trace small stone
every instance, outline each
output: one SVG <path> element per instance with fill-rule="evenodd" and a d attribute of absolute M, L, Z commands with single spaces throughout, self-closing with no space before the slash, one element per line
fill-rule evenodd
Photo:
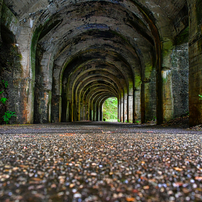
<path fill-rule="evenodd" d="M 81 194 L 79 193 L 75 193 L 74 196 L 74 198 L 81 198 Z"/>

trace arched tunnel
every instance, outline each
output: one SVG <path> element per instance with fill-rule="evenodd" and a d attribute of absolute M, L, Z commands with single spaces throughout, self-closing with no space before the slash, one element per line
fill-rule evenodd
<path fill-rule="evenodd" d="M 1 69 L 1 77 L 10 80 L 8 96 L 8 108 L 16 112 L 17 116 L 15 121 L 19 123 L 40 123 L 68 121 L 79 121 L 83 120 L 102 121 L 102 104 L 108 97 L 116 97 L 118 101 L 118 119 L 122 122 L 135 123 L 138 119 L 142 124 L 155 118 L 158 125 L 164 121 L 184 114 L 190 111 L 191 118 L 197 111 L 199 123 L 201 119 L 200 109 L 195 104 L 189 104 L 189 66 L 190 58 L 188 52 L 193 29 L 190 29 L 188 12 L 191 13 L 193 4 L 184 0 L 166 1 L 150 0 L 146 2 L 134 0 L 116 1 L 88 1 L 84 0 L 78 1 L 35 1 L 25 0 L 21 1 L 3 0 L 1 4 L 1 43 L 16 47 L 17 52 L 21 57 L 15 60 L 14 63 L 20 63 L 20 69 L 10 68 L 9 73 Z M 195 95 L 190 97 L 194 98 L 199 91 L 192 90 Z M 10 35 L 11 40 L 7 41 Z M 16 102 L 12 102 L 13 98 Z"/>
<path fill-rule="evenodd" d="M 143 89 L 142 80 L 147 71 L 148 81 L 151 74 L 156 60 L 155 49 L 155 39 L 151 31 L 152 23 L 146 20 L 144 15 L 136 5 L 130 3 L 122 5 L 106 1 L 99 2 L 84 2 L 64 7 L 50 18 L 48 22 L 42 27 L 36 41 L 37 53 L 44 55 L 37 58 L 39 65 L 35 67 L 36 71 L 35 104 L 35 109 L 34 122 L 40 122 L 47 121 L 45 117 L 47 117 L 46 113 L 40 114 L 40 110 L 44 108 L 48 100 L 43 100 L 44 95 L 41 91 L 45 91 L 41 77 L 47 70 L 48 63 L 50 63 L 50 56 L 53 61 L 53 70 L 47 77 L 46 84 L 50 77 L 53 77 L 52 84 L 52 100 L 55 104 L 51 106 L 52 114 L 52 119 L 56 122 L 59 116 L 59 121 L 72 121 L 89 120 L 98 121 L 102 120 L 102 105 L 105 100 L 110 97 L 116 97 L 118 100 L 118 117 L 121 122 L 134 122 L 135 118 L 135 102 L 134 95 L 136 95 L 136 103 L 140 100 L 140 93 L 135 93 Z M 43 24 L 44 17 L 42 16 L 39 24 Z M 141 113 L 137 115 L 141 117 Z M 144 108 L 141 112 L 144 113 Z"/>

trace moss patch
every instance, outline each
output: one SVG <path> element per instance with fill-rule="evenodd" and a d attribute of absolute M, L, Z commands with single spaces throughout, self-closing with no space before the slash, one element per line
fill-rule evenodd
<path fill-rule="evenodd" d="M 14 15 L 8 7 L 4 4 L 3 3 L 2 8 L 1 24 L 2 27 L 2 25 L 6 27 L 7 29 L 13 31 L 11 32 L 16 32 L 19 22 L 15 15 Z"/>
<path fill-rule="evenodd" d="M 136 88 L 140 86 L 142 82 L 141 80 L 141 76 L 137 76 L 136 74 L 135 79 L 135 86 Z"/>

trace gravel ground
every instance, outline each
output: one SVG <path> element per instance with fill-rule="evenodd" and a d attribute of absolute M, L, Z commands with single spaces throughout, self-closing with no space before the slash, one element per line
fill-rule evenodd
<path fill-rule="evenodd" d="M 64 133 L 52 133 L 42 133 L 46 127 L 34 125 L 35 129 L 41 130 L 41 133 L 34 133 L 33 126 L 10 126 L 1 127 L 0 144 L 0 201 L 11 202 L 9 201 L 22 202 L 47 202 L 56 201 L 84 202 L 108 201 L 112 202 L 153 201 L 202 201 L 202 151 L 201 147 L 202 139 L 202 134 L 191 134 L 175 133 L 170 130 L 171 134 L 163 134 L 154 128 L 137 131 L 131 134 L 129 128 L 127 133 L 121 132 L 115 132 L 115 127 L 108 131 L 109 127 L 93 126 L 83 127 L 83 131 L 92 127 L 91 133 L 76 133 L 64 132 L 69 130 L 61 125 L 60 130 Z M 33 129 L 31 133 L 5 134 L 9 131 L 18 131 L 25 132 L 23 130 Z M 78 126 L 72 126 L 68 129 L 75 130 Z M 118 130 L 124 130 L 124 125 Z"/>

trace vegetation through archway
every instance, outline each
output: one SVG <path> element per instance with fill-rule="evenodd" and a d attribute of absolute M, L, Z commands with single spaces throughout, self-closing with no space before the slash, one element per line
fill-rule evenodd
<path fill-rule="evenodd" d="M 118 120 L 118 101 L 116 97 L 111 97 L 107 99 L 106 99 L 104 103 L 103 104 L 103 121 L 113 122 L 117 122 Z"/>

